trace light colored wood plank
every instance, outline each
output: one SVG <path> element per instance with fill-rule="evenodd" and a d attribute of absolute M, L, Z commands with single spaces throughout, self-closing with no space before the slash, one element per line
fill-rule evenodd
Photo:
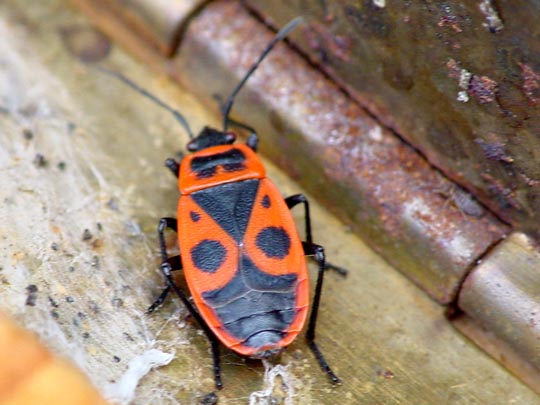
<path fill-rule="evenodd" d="M 171 117 L 121 84 L 80 63 L 65 47 L 61 28 L 77 26 L 94 39 L 86 20 L 57 0 L 35 4 L 29 9 L 23 0 L 9 0 L 0 6 L 0 116 L 0 188 L 1 192 L 0 229 L 3 241 L 0 271 L 2 306 L 25 326 L 37 332 L 54 352 L 71 358 L 109 398 L 121 398 L 118 385 L 135 358 L 146 364 L 153 348 L 175 356 L 169 365 L 154 369 L 141 378 L 132 403 L 193 403 L 213 390 L 209 351 L 201 331 L 185 320 L 187 312 L 175 301 L 168 302 L 156 315 L 148 316 L 143 313 L 163 284 L 156 267 L 159 259 L 155 233 L 158 217 L 175 214 L 177 193 L 174 180 L 162 165 L 163 159 L 183 148 L 187 138 Z M 458 333 L 444 320 L 442 309 L 377 256 L 317 204 L 313 204 L 314 230 L 317 241 L 327 246 L 329 259 L 351 269 L 345 280 L 329 272 L 321 310 L 318 337 L 321 348 L 345 384 L 332 389 L 302 339 L 294 343 L 275 364 L 287 367 L 273 395 L 299 404 L 362 403 L 539 403 L 538 397 Z M 120 70 L 183 112 L 197 130 L 205 123 L 217 125 L 219 120 L 187 93 L 133 62 L 126 54 L 114 48 L 104 63 Z M 228 353 L 223 355 L 225 389 L 219 393 L 221 404 L 247 403 L 251 394 L 265 389 L 264 367 Z M 270 163 L 267 170 L 285 195 L 303 191 Z M 28 285 L 36 285 L 35 305 L 27 305 Z M 44 155 L 46 164 L 41 166 L 37 154 Z"/>

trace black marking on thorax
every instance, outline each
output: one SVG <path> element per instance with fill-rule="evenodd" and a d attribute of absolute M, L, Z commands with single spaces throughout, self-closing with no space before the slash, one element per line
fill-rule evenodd
<path fill-rule="evenodd" d="M 251 214 L 259 185 L 259 179 L 251 179 L 242 181 L 228 183 L 198 191 L 191 194 L 192 197 L 197 204 L 239 244 L 243 239 Z"/>
<path fill-rule="evenodd" d="M 214 176 L 217 172 L 218 167 L 222 167 L 225 172 L 234 172 L 243 170 L 246 168 L 245 164 L 246 158 L 245 154 L 240 150 L 234 148 L 228 151 L 207 156 L 194 157 L 191 162 L 190 169 L 196 173 L 198 178 L 208 178 Z"/>

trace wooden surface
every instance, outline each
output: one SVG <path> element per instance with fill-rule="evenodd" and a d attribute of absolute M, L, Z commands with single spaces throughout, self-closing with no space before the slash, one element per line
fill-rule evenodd
<path fill-rule="evenodd" d="M 58 0 L 28 7 L 24 0 L 9 0 L 0 4 L 0 121 L 0 188 L 3 203 L 0 210 L 1 253 L 0 288 L 3 308 L 25 326 L 37 332 L 56 354 L 72 359 L 108 398 L 137 404 L 156 403 L 194 403 L 213 390 L 208 346 L 199 330 L 186 319 L 186 311 L 175 301 L 169 301 L 155 316 L 143 314 L 163 284 L 157 269 L 158 253 L 155 231 L 159 217 L 175 215 L 177 193 L 174 180 L 162 164 L 164 159 L 183 149 L 187 139 L 172 118 L 121 84 L 80 62 L 81 55 L 93 55 L 93 59 L 121 71 L 182 111 L 196 130 L 206 123 L 215 124 L 220 121 L 190 95 L 161 77 L 156 77 L 114 47 L 109 51 L 106 40 L 91 29 L 86 20 Z M 314 231 L 317 242 L 327 246 L 329 259 L 350 269 L 347 280 L 329 272 L 321 310 L 317 340 L 345 384 L 332 389 L 301 338 L 292 345 L 273 366 L 264 381 L 264 366 L 227 353 L 223 357 L 224 390 L 219 393 L 220 404 L 247 403 L 270 395 L 283 403 L 313 404 L 402 403 L 540 403 L 540 398 L 454 330 L 446 321 L 439 307 L 347 231 L 345 227 L 313 203 Z M 285 196 L 303 191 L 271 164 L 267 170 Z M 92 49 L 80 49 L 73 45 L 81 34 L 94 38 Z M 152 349 L 175 355 L 170 363 L 144 373 L 146 364 L 168 362 L 171 358 Z M 130 378 L 140 384 L 130 398 Z M 275 377 L 273 394 L 265 393 Z"/>
<path fill-rule="evenodd" d="M 124 25 L 136 38 L 138 49 L 149 47 L 149 53 L 154 53 L 157 58 L 166 55 L 170 55 L 175 52 L 182 32 L 182 26 L 203 4 L 205 0 L 184 0 L 180 1 L 160 0 L 94 0 L 90 2 L 86 0 L 72 0 L 71 2 L 86 12 L 92 14 L 93 18 L 102 22 L 109 18 Z M 115 34 L 120 34 L 116 30 Z"/>
<path fill-rule="evenodd" d="M 483 207 L 465 190 L 446 178 L 413 149 L 371 115 L 293 48 L 283 43 L 277 46 L 242 90 L 234 105 L 234 117 L 245 122 L 256 122 L 257 131 L 263 134 L 260 145 L 266 156 L 286 172 L 307 191 L 313 193 L 326 209 L 335 214 L 377 252 L 440 303 L 451 305 L 454 316 L 459 312 L 454 307 L 457 293 L 482 257 L 482 264 L 486 263 L 485 256 L 510 230 Z M 216 94 L 225 95 L 244 75 L 249 63 L 255 60 L 272 37 L 272 31 L 240 2 L 224 0 L 207 3 L 182 28 L 183 35 L 178 51 L 170 61 L 155 53 L 141 38 L 141 31 L 129 26 L 112 7 L 106 7 L 98 0 L 72 0 L 92 21 L 118 44 L 158 73 L 165 71 L 199 98 L 214 107 Z M 452 320 L 461 330 L 538 392 L 537 377 L 533 364 L 535 357 L 510 355 L 514 346 L 521 353 L 537 353 L 536 339 L 515 339 L 511 342 L 500 340 L 500 347 L 494 344 L 484 345 L 489 339 L 480 339 L 453 316 Z M 505 310 L 494 312 L 503 328 L 483 334 L 500 335 L 519 302 L 529 297 L 516 295 L 517 301 L 505 301 Z M 527 316 L 519 323 L 513 323 L 513 335 L 537 333 Z M 136 12 L 145 16 L 145 0 L 137 4 L 122 3 L 126 13 Z M 501 293 L 493 290 L 484 306 L 490 313 L 490 305 L 500 307 Z M 305 39 L 311 38 L 309 31 L 315 24 L 306 21 L 295 32 Z M 172 10 L 156 7 L 165 22 Z M 535 268 L 534 260 L 519 258 L 528 267 Z M 527 268 L 514 268 L 511 273 L 530 272 Z M 148 22 L 146 29 L 154 31 L 158 28 Z M 293 160 L 285 151 L 295 151 Z"/>

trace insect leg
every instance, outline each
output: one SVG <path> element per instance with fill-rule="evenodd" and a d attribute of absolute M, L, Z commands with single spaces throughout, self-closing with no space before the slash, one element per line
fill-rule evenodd
<path fill-rule="evenodd" d="M 313 243 L 312 237 L 311 222 L 310 214 L 309 203 L 308 199 L 302 194 L 296 194 L 284 199 L 289 209 L 291 209 L 298 204 L 303 203 L 304 205 L 305 231 L 306 239 L 308 243 Z M 330 269 L 335 271 L 339 274 L 343 276 L 347 276 L 347 270 L 341 267 L 325 261 L 325 269 Z"/>
<path fill-rule="evenodd" d="M 220 390 L 223 386 L 221 378 L 221 371 L 219 353 L 219 342 L 208 326 L 180 288 L 177 286 L 172 277 L 173 266 L 176 259 L 172 258 L 168 258 L 164 234 L 165 229 L 169 228 L 177 232 L 177 220 L 173 218 L 161 218 L 158 227 L 158 234 L 162 259 L 161 270 L 167 281 L 167 288 L 173 290 L 203 330 L 211 345 L 213 361 L 213 366 L 215 385 Z M 166 295 L 164 291 L 162 294 Z"/>
<path fill-rule="evenodd" d="M 180 165 L 180 161 L 176 161 L 176 160 L 172 158 L 168 158 L 165 162 L 165 166 L 178 178 L 179 177 Z"/>
<path fill-rule="evenodd" d="M 306 238 L 308 243 L 312 244 L 311 220 L 310 215 L 309 202 L 306 197 L 302 194 L 298 194 L 285 198 L 285 201 L 289 209 L 291 209 L 300 203 L 304 203 L 305 232 Z"/>
<path fill-rule="evenodd" d="M 317 345 L 315 341 L 315 332 L 318 313 L 322 291 L 325 269 L 325 256 L 324 249 L 322 246 L 309 242 L 303 242 L 304 251 L 306 255 L 313 255 L 318 264 L 318 274 L 315 291 L 306 337 L 309 346 L 323 370 L 330 378 L 333 384 L 337 384 L 342 381 L 334 374 Z"/>
<path fill-rule="evenodd" d="M 162 262 L 166 261 L 169 263 L 171 271 L 178 270 L 182 270 L 182 265 L 180 256 L 176 256 L 169 258 L 166 249 L 164 234 L 166 228 L 172 229 L 173 231 L 177 232 L 177 220 L 173 218 L 161 218 L 158 227 L 158 235 L 159 239 L 162 258 Z M 147 310 L 146 313 L 151 313 L 155 311 L 160 305 L 162 305 L 170 291 L 170 287 L 168 284 L 163 290 L 159 297 L 155 300 Z"/>
<path fill-rule="evenodd" d="M 249 136 L 246 142 L 247 146 L 250 147 L 255 153 L 257 150 L 259 141 L 258 136 L 256 132 L 252 132 Z"/>
<path fill-rule="evenodd" d="M 169 228 L 175 232 L 177 232 L 177 221 L 175 218 L 165 217 L 160 219 L 158 227 L 158 235 L 162 260 L 162 264 L 168 261 L 168 256 L 165 239 L 164 233 L 165 229 Z"/>
<path fill-rule="evenodd" d="M 166 262 L 161 265 L 161 269 L 168 282 L 169 287 L 174 290 L 174 291 L 193 317 L 203 330 L 211 345 L 213 361 L 213 366 L 215 385 L 217 389 L 221 389 L 223 385 L 221 377 L 221 372 L 219 352 L 219 343 L 217 339 L 213 334 L 208 326 L 184 294 L 176 284 L 172 278 L 170 264 Z"/>
<path fill-rule="evenodd" d="M 168 284 L 163 290 L 159 297 L 153 302 L 146 312 L 148 314 L 154 312 L 157 308 L 163 304 L 170 291 L 170 287 Z M 170 257 L 167 260 L 171 267 L 171 271 L 180 270 L 182 269 L 182 264 L 180 256 L 176 256 Z"/>

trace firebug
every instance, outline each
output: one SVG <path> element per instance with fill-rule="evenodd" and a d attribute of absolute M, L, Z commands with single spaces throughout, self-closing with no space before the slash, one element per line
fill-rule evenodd
<path fill-rule="evenodd" d="M 325 269 L 331 268 L 345 275 L 345 269 L 326 263 L 324 248 L 312 241 L 310 210 L 307 198 L 300 193 L 284 199 L 274 184 L 266 175 L 265 168 L 257 154 L 258 136 L 253 128 L 233 120 L 229 116 L 236 95 L 273 47 L 301 22 L 301 17 L 293 20 L 278 32 L 233 91 L 223 106 L 223 130 L 205 127 L 195 138 L 183 116 L 146 91 L 122 76 L 111 73 L 174 114 L 191 138 L 186 148 L 191 152 L 179 162 L 167 158 L 166 165 L 178 179 L 180 195 L 176 218 L 161 218 L 158 231 L 162 259 L 161 270 L 168 284 L 147 312 L 152 312 L 163 303 L 170 291 L 173 290 L 203 330 L 211 345 L 216 388 L 222 388 L 219 351 L 220 343 L 242 356 L 262 359 L 277 355 L 297 337 L 307 320 L 308 324 L 306 336 L 309 345 L 321 367 L 335 385 L 340 382 L 325 360 L 315 341 L 315 331 Z M 319 265 L 312 308 L 309 315 L 309 291 L 306 255 L 314 258 Z M 305 241 L 301 240 L 290 211 L 294 206 L 303 204 L 305 219 Z M 169 258 L 164 233 L 167 228 L 177 232 L 180 255 Z M 174 281 L 171 273 L 176 270 L 183 270 L 193 303 Z M 236 125 L 252 132 L 245 144 L 235 144 L 236 135 L 228 129 L 229 125 Z"/>

